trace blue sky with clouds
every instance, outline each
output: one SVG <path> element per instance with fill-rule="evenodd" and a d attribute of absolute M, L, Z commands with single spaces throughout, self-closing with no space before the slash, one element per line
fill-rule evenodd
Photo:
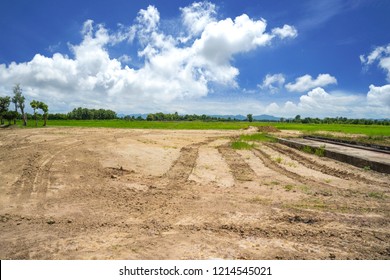
<path fill-rule="evenodd" d="M 27 100 L 38 99 L 48 103 L 51 112 L 67 112 L 78 106 L 93 108 L 109 108 L 121 113 L 175 112 L 205 114 L 268 114 L 290 118 L 297 114 L 314 117 L 338 116 L 376 118 L 390 118 L 390 0 L 292 0 L 270 1 L 263 0 L 219 1 L 140 1 L 122 0 L 102 1 L 2 0 L 0 6 L 0 96 L 11 95 L 13 85 L 20 82 Z"/>

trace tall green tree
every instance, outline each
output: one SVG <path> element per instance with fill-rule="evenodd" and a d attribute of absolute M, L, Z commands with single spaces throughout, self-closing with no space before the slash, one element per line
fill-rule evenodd
<path fill-rule="evenodd" d="M 43 102 L 39 102 L 38 104 L 38 108 L 41 109 L 42 109 L 43 113 L 44 122 L 43 126 L 46 126 L 48 113 L 48 105 Z"/>
<path fill-rule="evenodd" d="M 34 112 L 35 125 L 36 127 L 38 126 L 37 122 L 37 118 L 36 111 L 39 107 L 39 103 L 41 102 L 34 100 L 30 102 L 30 106 L 31 106 Z"/>
<path fill-rule="evenodd" d="M 3 124 L 4 124 L 3 118 L 7 112 L 11 101 L 9 96 L 5 96 L 7 97 L 0 97 L 0 123 Z"/>
<path fill-rule="evenodd" d="M 248 114 L 247 116 L 247 120 L 250 122 L 253 122 L 253 115 L 252 114 Z"/>
<path fill-rule="evenodd" d="M 25 98 L 22 94 L 22 90 L 19 84 L 16 84 L 14 88 L 13 89 L 14 97 L 12 98 L 12 102 L 15 103 L 15 110 L 16 112 L 18 107 L 19 107 L 21 111 L 21 113 L 23 120 L 23 125 L 26 126 L 27 126 L 27 117 L 25 113 L 24 114 L 25 102 Z"/>
<path fill-rule="evenodd" d="M 15 116 L 19 115 L 18 114 L 18 102 L 16 96 L 13 96 L 11 102 L 12 100 L 12 104 L 13 102 L 15 106 L 15 114 L 16 112 Z M 14 118 L 14 124 L 16 124 L 16 118 Z"/>

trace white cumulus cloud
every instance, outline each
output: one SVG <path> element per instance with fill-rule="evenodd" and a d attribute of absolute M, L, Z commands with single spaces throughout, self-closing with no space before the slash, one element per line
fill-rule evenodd
<path fill-rule="evenodd" d="M 265 112 L 276 116 L 293 117 L 299 114 L 304 117 L 331 117 L 344 116 L 354 118 L 363 118 L 369 116 L 375 118 L 390 118 L 390 85 L 378 87 L 371 85 L 367 94 L 360 94 L 344 92 L 333 92 L 329 93 L 320 87 L 315 88 L 300 97 L 298 101 L 287 101 L 282 104 L 278 104 L 274 102 L 265 107 Z"/>
<path fill-rule="evenodd" d="M 367 95 L 367 99 L 369 104 L 373 106 L 384 107 L 388 109 L 388 117 L 390 117 L 390 84 L 379 87 L 381 86 L 370 85 L 369 89 L 370 89 Z"/>
<path fill-rule="evenodd" d="M 276 28 L 272 29 L 272 34 L 273 34 L 280 37 L 282 39 L 284 39 L 289 37 L 294 38 L 298 36 L 298 33 L 297 29 L 293 26 L 291 26 L 286 24 L 281 28 Z"/>
<path fill-rule="evenodd" d="M 195 36 L 201 34 L 207 25 L 212 22 L 216 20 L 216 8 L 215 4 L 206 1 L 204 2 L 196 2 L 186 7 L 180 9 L 182 13 L 182 20 L 190 35 L 190 37 Z"/>
<path fill-rule="evenodd" d="M 275 93 L 279 91 L 282 86 L 283 86 L 285 82 L 285 78 L 283 74 L 279 73 L 280 74 L 276 74 L 270 75 L 272 74 L 267 74 L 263 81 L 264 82 L 260 85 L 258 85 L 261 89 L 270 91 L 271 93 Z"/>
<path fill-rule="evenodd" d="M 311 89 L 318 87 L 324 87 L 331 84 L 337 84 L 337 79 L 334 77 L 328 74 L 319 74 L 317 78 L 313 79 L 311 75 L 305 75 L 300 77 L 295 80 L 295 83 L 289 83 L 285 86 L 288 91 L 295 92 L 304 92 Z"/>
<path fill-rule="evenodd" d="M 370 54 L 366 56 L 364 55 L 360 55 L 360 60 L 363 65 L 368 66 L 374 63 L 374 62 L 378 62 L 379 67 L 383 69 L 387 74 L 387 81 L 390 82 L 390 44 L 386 45 L 388 46 L 381 46 L 374 49 Z"/>

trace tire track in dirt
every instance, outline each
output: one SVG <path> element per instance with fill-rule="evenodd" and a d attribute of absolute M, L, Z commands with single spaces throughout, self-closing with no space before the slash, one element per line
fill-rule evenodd
<path fill-rule="evenodd" d="M 27 156 L 27 162 L 23 167 L 21 175 L 17 180 L 12 186 L 11 195 L 16 198 L 21 202 L 28 199 L 33 191 L 34 182 L 38 172 L 39 167 L 39 163 L 42 157 L 42 156 L 38 151 Z"/>
<path fill-rule="evenodd" d="M 81 141 L 77 141 L 74 143 L 69 145 L 53 154 L 41 164 L 36 175 L 33 184 L 34 182 L 33 189 L 33 193 L 31 194 L 36 194 L 40 197 L 43 198 L 46 196 L 47 190 L 50 185 L 50 171 L 53 164 L 57 159 L 59 155 L 61 155 L 64 153 L 81 145 L 82 143 Z"/>
<path fill-rule="evenodd" d="M 307 157 L 300 154 L 294 150 L 290 148 L 284 147 L 279 144 L 274 144 L 272 145 L 268 144 L 264 144 L 268 147 L 288 156 L 295 160 L 299 162 L 303 165 L 308 168 L 313 169 L 322 173 L 333 176 L 343 179 L 349 179 L 358 181 L 363 182 L 369 184 L 375 184 L 383 186 L 389 186 L 386 183 L 372 180 L 361 176 L 358 174 L 352 173 L 338 169 L 327 166 L 319 163 Z"/>
<path fill-rule="evenodd" d="M 360 200 L 363 204 L 367 199 L 367 196 L 365 192 L 358 192 L 355 190 L 340 188 L 330 184 L 306 177 L 294 172 L 290 171 L 273 161 L 268 154 L 261 150 L 256 147 L 253 151 L 255 155 L 259 157 L 267 167 L 275 171 L 301 183 L 307 186 L 318 188 L 315 193 L 327 197 L 327 201 L 331 202 L 333 200 L 333 196 L 334 192 L 343 197 L 349 197 L 354 196 L 356 200 Z M 273 149 L 273 146 L 268 147 Z"/>
<path fill-rule="evenodd" d="M 200 146 L 206 145 L 215 139 L 209 138 L 205 141 L 182 147 L 179 155 L 165 174 L 161 176 L 144 175 L 133 170 L 127 170 L 122 167 L 116 168 L 111 167 L 102 169 L 103 179 L 108 180 L 107 186 L 111 180 L 116 187 L 112 189 L 105 188 L 101 189 L 95 187 L 90 190 L 83 189 L 82 192 L 87 191 L 89 196 L 95 197 L 95 193 L 98 192 L 99 199 L 105 197 L 105 206 L 100 206 L 99 211 L 107 206 L 126 209 L 126 213 L 131 213 L 131 217 L 137 217 L 143 220 L 151 221 L 156 217 L 160 217 L 165 216 L 169 213 L 174 216 L 178 214 L 178 210 L 181 206 L 182 200 L 187 198 L 185 193 L 189 188 L 192 192 L 193 182 L 188 179 L 192 173 L 197 161 Z M 125 191 L 119 196 L 116 191 L 123 187 Z M 187 196 L 192 198 L 195 194 Z"/>
<path fill-rule="evenodd" d="M 171 167 L 163 177 L 167 178 L 169 180 L 170 184 L 175 186 L 179 186 L 187 181 L 191 174 L 196 164 L 196 161 L 198 157 L 199 151 L 199 146 L 206 145 L 215 139 L 208 139 L 208 140 L 198 143 L 187 146 L 181 148 L 179 157 L 175 161 Z"/>
<path fill-rule="evenodd" d="M 234 178 L 238 181 L 252 181 L 256 178 L 256 174 L 255 173 L 249 165 L 244 160 L 241 156 L 241 155 L 236 152 L 228 145 L 223 145 L 218 147 L 218 150 L 227 163 Z"/>
<path fill-rule="evenodd" d="M 62 149 L 51 155 L 46 159 L 44 159 L 41 153 L 37 152 L 34 153 L 27 158 L 27 162 L 23 168 L 21 176 L 17 180 L 13 185 L 14 188 L 11 194 L 15 197 L 17 197 L 19 202 L 21 202 L 30 199 L 33 195 L 43 199 L 46 195 L 47 190 L 50 183 L 50 170 L 57 157 L 61 154 L 78 146 L 82 144 L 81 141 L 77 146 L 76 143 L 66 146 L 66 148 Z M 33 150 L 41 150 L 36 148 Z"/>
<path fill-rule="evenodd" d="M 180 156 L 176 160 L 168 171 L 165 176 L 172 184 L 177 185 L 184 183 L 187 181 L 192 171 L 195 166 L 198 155 L 198 147 L 187 146 L 180 149 Z"/>
<path fill-rule="evenodd" d="M 326 187 L 330 189 L 333 189 L 334 187 L 328 184 L 319 182 L 290 171 L 279 165 L 272 160 L 268 154 L 267 154 L 263 151 L 257 148 L 256 148 L 254 149 L 253 150 L 254 154 L 262 160 L 265 166 L 271 169 L 276 172 L 286 176 L 303 184 L 309 184 L 312 186 L 319 187 L 317 188 L 322 188 Z"/>

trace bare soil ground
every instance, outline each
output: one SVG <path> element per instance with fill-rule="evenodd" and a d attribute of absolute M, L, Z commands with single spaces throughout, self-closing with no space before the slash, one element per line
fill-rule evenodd
<path fill-rule="evenodd" d="M 243 131 L 188 131 L 64 128 L 40 129 L 0 129 L 0 259 L 268 259 L 390 259 L 390 176 L 360 169 L 328 159 L 306 154 L 276 143 L 260 144 L 253 150 L 232 150 L 229 144 L 232 138 Z"/>

